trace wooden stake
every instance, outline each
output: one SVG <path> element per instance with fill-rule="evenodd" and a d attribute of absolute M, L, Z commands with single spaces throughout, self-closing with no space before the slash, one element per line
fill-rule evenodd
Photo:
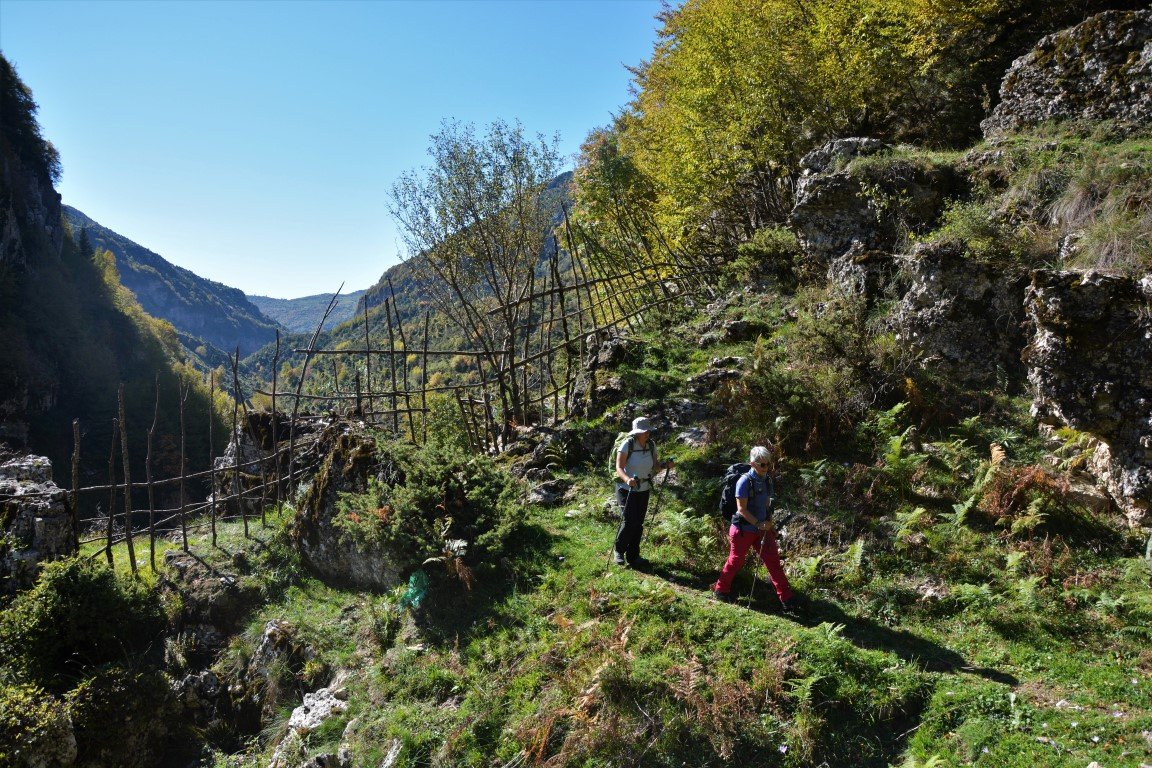
<path fill-rule="evenodd" d="M 215 403 L 214 376 L 214 371 L 209 371 L 208 431 L 209 435 L 209 461 L 211 481 L 210 492 L 211 497 L 210 514 L 211 545 L 215 548 L 217 544 L 217 529 L 216 525 L 217 513 L 217 496 L 214 454 L 214 407 Z"/>
<path fill-rule="evenodd" d="M 80 453 L 80 419 L 73 419 L 73 431 L 74 449 L 72 457 L 72 486 L 70 520 L 74 550 L 79 552 L 79 539 L 78 504 Z"/>
<path fill-rule="evenodd" d="M 124 395 L 124 385 L 120 384 L 118 395 L 123 472 L 125 489 L 124 496 L 125 536 L 131 573 L 135 574 L 137 570 L 134 550 L 132 516 L 130 461 L 128 446 L 128 433 L 126 423 Z"/>
<path fill-rule="evenodd" d="M 109 479 L 110 493 L 107 520 L 106 539 L 106 557 L 109 566 L 113 567 L 113 552 L 112 548 L 114 535 L 113 529 L 115 505 L 115 497 L 117 488 L 115 474 L 115 459 L 119 427 L 119 420 L 114 418 L 112 424 L 112 439 L 109 460 Z"/>
<path fill-rule="evenodd" d="M 149 525 L 149 545 L 150 567 L 153 573 L 157 572 L 155 554 L 155 542 L 156 538 L 155 527 L 155 504 L 153 482 L 153 445 L 154 433 L 157 425 L 159 410 L 159 374 L 155 375 L 154 419 L 147 433 L 146 480 L 148 487 Z"/>
<path fill-rule="evenodd" d="M 430 313 L 427 309 L 425 313 L 423 352 L 421 371 L 422 420 L 423 442 L 426 445 L 428 438 L 428 421 L 427 390 L 428 372 L 427 368 L 428 362 L 429 328 L 430 318 Z"/>
<path fill-rule="evenodd" d="M 180 469 L 179 492 L 179 517 L 182 541 L 182 546 L 184 553 L 189 551 L 186 520 L 186 502 L 185 487 L 186 465 L 186 443 L 185 408 L 189 390 L 181 378 L 179 382 L 179 410 L 180 432 Z"/>

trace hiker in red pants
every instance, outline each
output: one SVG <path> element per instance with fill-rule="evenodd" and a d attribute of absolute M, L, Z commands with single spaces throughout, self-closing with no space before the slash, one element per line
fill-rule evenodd
<path fill-rule="evenodd" d="M 797 602 L 780 561 L 774 528 L 768 517 L 772 483 L 768 477 L 772 456 L 770 448 L 756 445 L 750 452 L 751 469 L 738 479 L 735 492 L 737 511 L 731 518 L 729 532 L 730 552 L 719 578 L 713 587 L 714 598 L 726 602 L 734 600 L 731 591 L 733 581 L 743 564 L 750 548 L 755 549 L 763 561 L 785 612 L 795 612 Z"/>

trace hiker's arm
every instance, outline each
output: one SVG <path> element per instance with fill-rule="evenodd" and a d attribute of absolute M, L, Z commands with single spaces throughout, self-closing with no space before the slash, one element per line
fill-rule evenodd
<path fill-rule="evenodd" d="M 638 481 L 627 473 L 626 468 L 627 459 L 626 452 L 618 451 L 616 458 L 616 474 L 620 481 L 632 487 L 638 485 Z"/>
<path fill-rule="evenodd" d="M 736 501 L 738 514 L 748 523 L 760 529 L 761 525 L 754 515 L 748 509 L 748 498 L 736 496 Z"/>

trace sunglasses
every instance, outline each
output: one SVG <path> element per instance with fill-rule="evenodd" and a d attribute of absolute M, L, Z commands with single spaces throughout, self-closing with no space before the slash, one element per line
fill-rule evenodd
<path fill-rule="evenodd" d="M 753 462 L 753 465 L 757 467 L 768 467 L 770 463 L 766 462 Z"/>

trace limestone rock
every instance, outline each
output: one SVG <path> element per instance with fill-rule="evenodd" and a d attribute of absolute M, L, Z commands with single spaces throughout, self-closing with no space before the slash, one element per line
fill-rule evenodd
<path fill-rule="evenodd" d="M 317 442 L 317 453 L 321 456 L 320 467 L 300 503 L 295 523 L 295 535 L 305 564 L 318 575 L 340 583 L 378 589 L 389 589 L 402 582 L 410 568 L 419 565 L 410 553 L 359 545 L 336 526 L 334 513 L 340 493 L 364 493 L 371 478 L 394 482 L 400 479 L 390 474 L 396 471 L 378 451 L 375 441 L 362 426 L 348 422 L 333 422 L 326 427 Z"/>
<path fill-rule="evenodd" d="M 921 366 L 928 366 L 950 381 L 972 388 L 996 387 L 998 375 L 1020 369 L 1019 357 L 1024 341 L 1019 327 L 1023 317 L 1021 302 L 1024 287 L 1007 282 L 1001 274 L 964 257 L 963 246 L 944 242 L 919 245 L 912 252 L 907 269 L 911 284 L 895 314 L 894 325 L 903 345 L 917 353 Z"/>
<path fill-rule="evenodd" d="M 845 291 L 872 294 L 891 268 L 890 254 L 897 248 L 904 233 L 923 230 L 936 222 L 947 200 L 961 188 L 958 174 L 949 167 L 927 167 L 899 159 L 854 171 L 844 168 L 853 158 L 875 154 L 888 148 L 874 139 L 854 138 L 831 142 L 813 151 L 801 161 L 803 172 L 796 190 L 796 201 L 790 216 L 790 222 L 813 269 L 827 269 L 829 278 Z"/>
<path fill-rule="evenodd" d="M 298 679 L 305 666 L 314 661 L 316 654 L 314 650 L 300 641 L 294 627 L 285 621 L 273 620 L 266 624 L 259 643 L 237 677 L 229 681 L 229 693 L 240 731 L 255 732 L 273 719 L 285 696 L 294 692 L 282 690 L 279 675 L 285 669 Z"/>
<path fill-rule="evenodd" d="M 317 691 L 305 694 L 301 705 L 295 708 L 289 720 L 288 727 L 304 736 L 319 727 L 330 718 L 345 711 L 348 705 L 344 698 L 338 695 L 339 691 L 333 691 L 328 688 L 322 688 Z"/>
<path fill-rule="evenodd" d="M 39 571 L 40 563 L 70 554 L 75 551 L 73 528 L 69 511 L 70 503 L 67 493 L 53 482 L 51 464 L 46 457 L 11 453 L 0 444 L 0 557 L 0 591 L 14 591 L 31 585 Z"/>
<path fill-rule="evenodd" d="M 1112 120 L 1138 128 L 1147 126 L 1152 119 L 1152 10 L 1108 11 L 1093 17 L 1072 28 L 1044 37 L 1031 52 L 1013 62 L 1000 87 L 1001 100 L 982 127 L 986 138 L 1004 135 L 1048 121 L 1073 119 Z"/>
<path fill-rule="evenodd" d="M 1026 294 L 1025 302 L 1032 337 L 1023 354 L 1033 392 L 1033 415 L 1043 423 L 1070 428 L 1087 433 L 1097 441 L 1088 468 L 1121 508 L 1133 526 L 1145 523 L 1152 500 L 1152 274 L 1138 280 L 1091 273 L 1036 271 Z"/>

